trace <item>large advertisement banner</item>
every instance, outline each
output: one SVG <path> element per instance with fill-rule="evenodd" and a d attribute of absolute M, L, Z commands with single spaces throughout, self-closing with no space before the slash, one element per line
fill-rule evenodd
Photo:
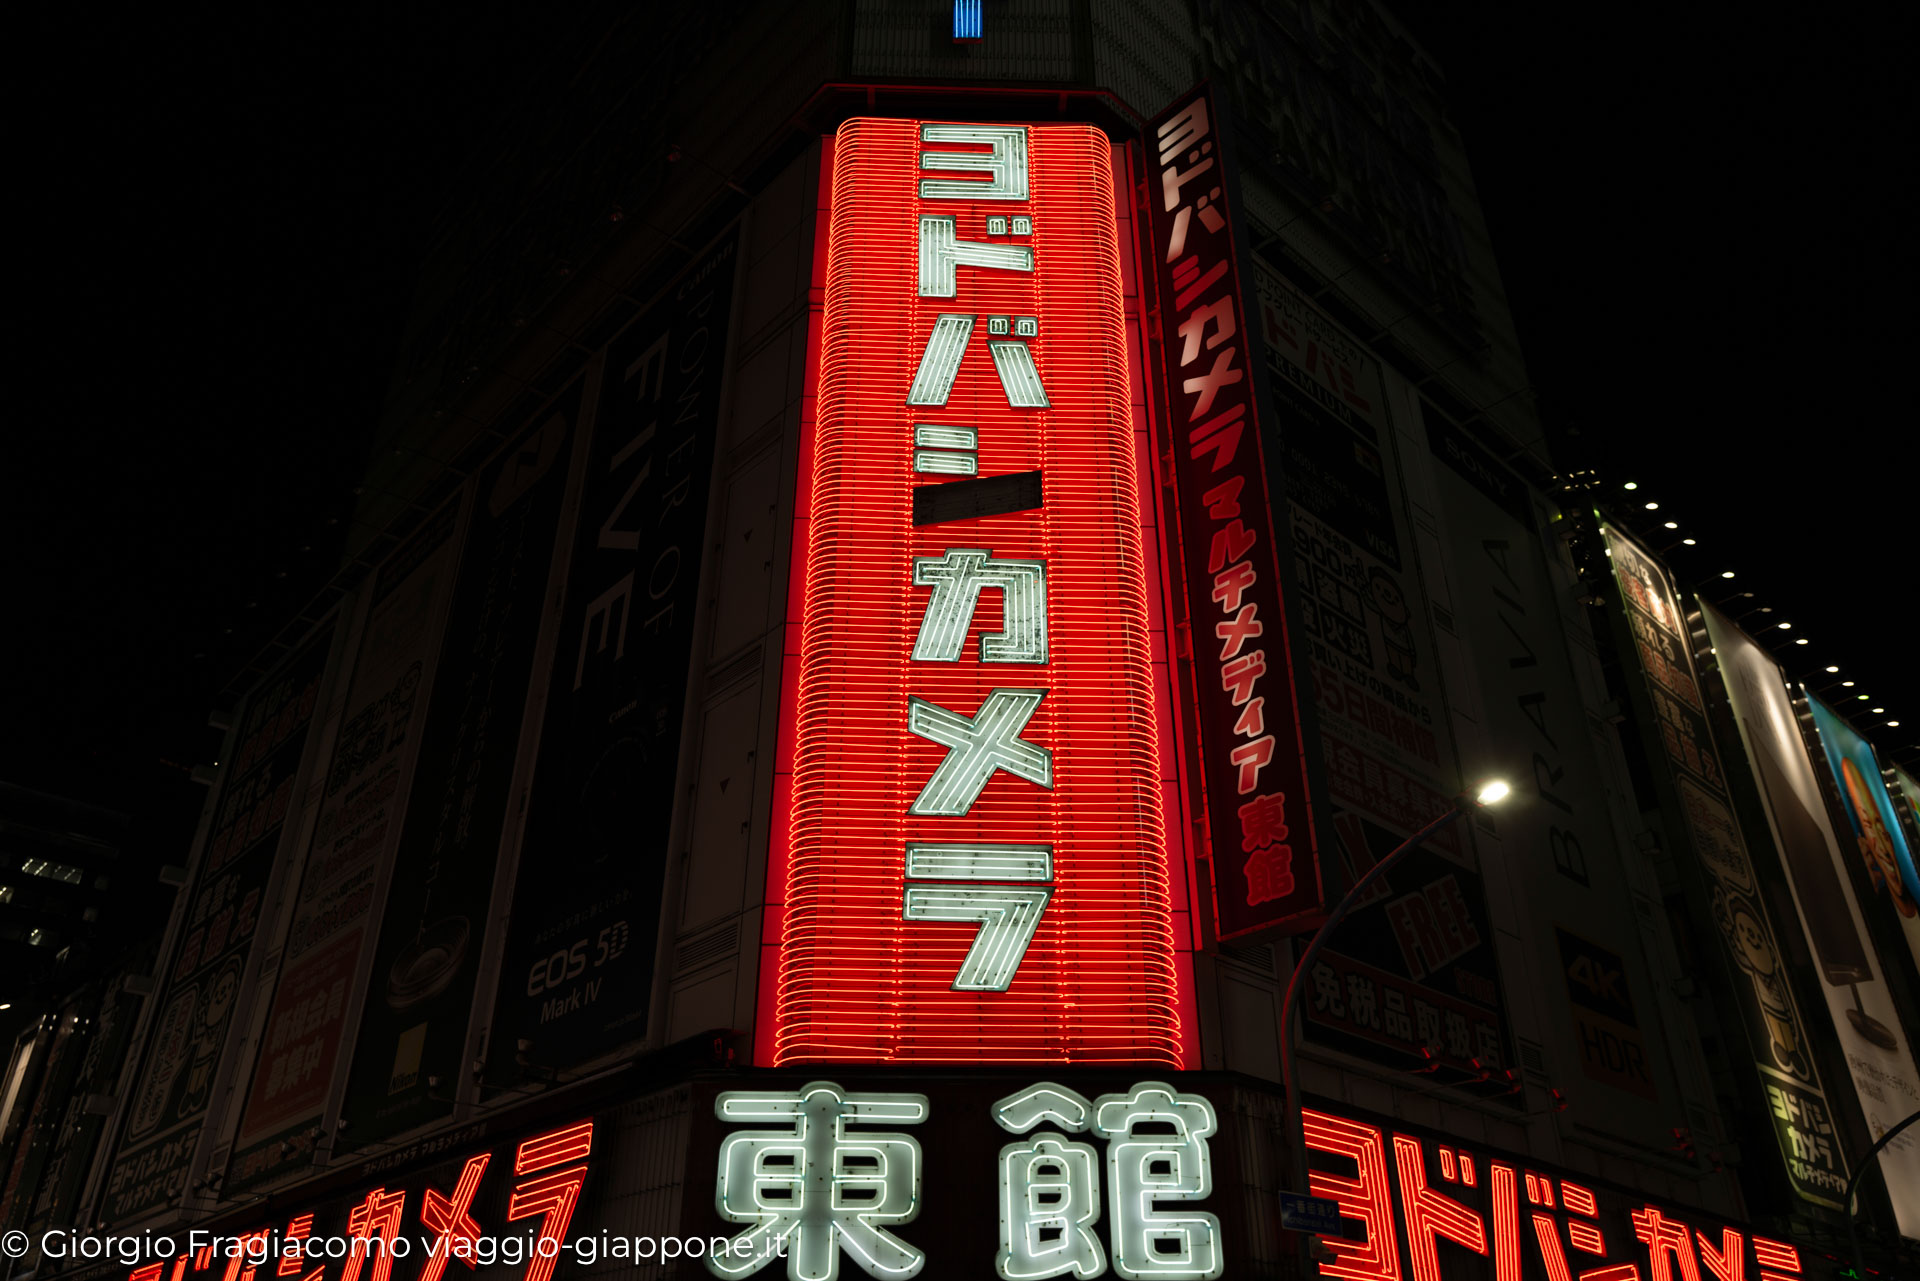
<path fill-rule="evenodd" d="M 1462 748 L 1471 776 L 1509 778 L 1516 792 L 1475 840 L 1519 882 L 1535 919 L 1528 927 L 1536 963 L 1559 978 L 1540 985 L 1551 1016 L 1530 1033 L 1545 1043 L 1554 1065 L 1577 1065 L 1581 1080 L 1559 1080 L 1572 1102 L 1569 1119 L 1658 1149 L 1668 1146 L 1677 1101 L 1636 919 L 1563 626 L 1560 603 L 1539 536 L 1535 502 L 1528 484 L 1428 406 L 1426 428 L 1434 456 L 1446 465 L 1435 478 L 1447 538 L 1453 619 L 1478 697 L 1469 714 L 1481 721 L 1477 752 Z"/>
<path fill-rule="evenodd" d="M 1330 800 L 1327 824 L 1355 878 L 1451 805 L 1462 784 L 1447 724 L 1425 590 L 1414 555 L 1379 363 L 1281 277 L 1259 264 L 1256 279 L 1264 344 L 1300 593 L 1292 608 L 1311 666 Z M 1402 1066 L 1421 1066 L 1430 1055 L 1449 1077 L 1508 1067 L 1513 1061 L 1484 886 L 1465 823 L 1434 836 L 1379 884 L 1371 901 L 1356 908 L 1321 956 L 1305 1014 L 1309 1039 Z"/>
<path fill-rule="evenodd" d="M 1878 965 L 1781 671 L 1760 646 L 1712 607 L 1703 603 L 1702 611 L 1761 795 L 1832 1019 L 1870 1133 L 1876 1139 L 1920 1108 L 1920 1079 L 1891 996 Z M 1920 1240 L 1920 1133 L 1908 1131 L 1891 1141 L 1878 1157 L 1902 1234 Z"/>
<path fill-rule="evenodd" d="M 568 1068 L 623 1043 L 646 1038 L 678 755 L 696 617 L 708 495 L 740 243 L 736 234 L 709 251 L 648 311 L 612 342 L 607 351 L 536 762 L 491 1046 L 490 1083 L 506 1086 L 522 1078 L 522 1060 L 546 1071 Z"/>
<path fill-rule="evenodd" d="M 459 503 L 451 501 L 383 564 L 374 582 L 374 597 L 359 649 L 276 988 L 227 1176 L 227 1189 L 238 1191 L 309 1164 L 352 1005 L 355 973 L 373 913 L 378 880 L 399 835 L 399 809 L 405 799 L 437 641 L 436 624 L 450 583 Z"/>
<path fill-rule="evenodd" d="M 1652 717 L 1650 728 L 1667 763 L 1672 795 L 1700 870 L 1757 1072 L 1768 1103 L 1774 1132 L 1792 1188 L 1812 1203 L 1838 1208 L 1848 1178 L 1846 1161 L 1808 1044 L 1808 1031 L 1794 1001 L 1784 958 L 1729 799 L 1719 754 L 1714 745 L 1677 596 L 1660 565 L 1616 530 L 1604 530 Z"/>
<path fill-rule="evenodd" d="M 1920 785 L 1905 769 L 1893 764 L 1890 769 L 1898 789 L 1897 808 L 1905 820 L 1910 850 L 1914 839 L 1920 839 Z"/>
<path fill-rule="evenodd" d="M 127 1072 L 127 1058 L 135 1021 L 144 998 L 125 991 L 123 974 L 111 980 L 94 1016 L 94 1026 L 55 1137 L 34 1211 L 33 1226 L 74 1223 L 79 1213 L 78 1197 L 99 1148 L 100 1135 L 107 1121 L 95 1104 L 96 1096 L 113 1097 Z"/>
<path fill-rule="evenodd" d="M 855 119 L 842 125 L 831 149 L 832 202 L 810 483 L 797 689 L 789 693 L 791 818 L 770 857 L 770 897 L 781 904 L 773 1061 L 1181 1061 L 1187 1050 L 1164 824 L 1146 566 L 1111 143 L 1097 128 Z M 1214 641 L 1230 658 L 1257 646 L 1263 625 L 1248 612 Z M 1213 379 L 1238 381 L 1229 361 Z"/>
<path fill-rule="evenodd" d="M 164 1000 L 155 1013 L 144 1071 L 126 1105 L 126 1120 L 104 1202 L 103 1217 L 109 1224 L 124 1222 L 179 1195 L 205 1121 L 218 1064 L 235 1009 L 288 812 L 293 801 L 334 630 L 328 622 L 248 700 L 234 760 L 227 764 L 219 805 L 209 829 L 180 944 L 171 961 Z"/>
<path fill-rule="evenodd" d="M 578 378 L 553 404 L 542 410 L 477 477 L 443 643 L 422 727 L 418 759 L 402 823 L 385 910 L 349 1076 L 339 1147 L 356 1149 L 450 1114 L 463 1062 L 474 989 L 528 693 L 529 680 L 582 395 Z"/>
<path fill-rule="evenodd" d="M 1807 696 L 1828 768 L 1832 772 L 1855 843 L 1854 848 L 1879 898 L 1885 899 L 1897 913 L 1916 965 L 1920 965 L 1920 872 L 1916 871 L 1914 851 L 1881 774 L 1879 763 L 1871 745 L 1819 698 Z"/>
<path fill-rule="evenodd" d="M 1179 552 L 1189 620 L 1198 760 L 1217 936 L 1225 940 L 1270 930 L 1324 906 L 1309 787 L 1295 670 L 1279 570 L 1284 526 L 1276 530 L 1259 415 L 1247 371 L 1250 329 L 1237 266 L 1210 92 L 1203 86 L 1164 113 L 1152 132 L 1158 181 L 1149 181 L 1150 242 L 1158 283 L 1177 495 Z M 1257 638 L 1242 644 L 1224 643 L 1236 628 L 1258 625 Z"/>

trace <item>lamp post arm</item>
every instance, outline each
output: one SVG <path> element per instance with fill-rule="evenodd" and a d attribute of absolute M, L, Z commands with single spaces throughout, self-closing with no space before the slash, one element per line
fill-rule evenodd
<path fill-rule="evenodd" d="M 1880 1150 L 1909 1126 L 1920 1120 L 1920 1111 L 1909 1115 L 1886 1131 L 1857 1163 L 1847 1185 L 1844 1200 L 1850 1248 L 1856 1272 L 1865 1275 L 1865 1267 L 1861 1258 L 1855 1219 L 1855 1192 L 1863 1175 L 1870 1166 L 1877 1165 L 1876 1157 Z"/>
<path fill-rule="evenodd" d="M 1283 997 L 1280 1026 L 1281 1064 L 1287 1099 L 1296 1192 L 1304 1196 L 1309 1193 L 1301 1098 L 1293 1045 L 1294 1009 L 1303 979 L 1317 955 L 1349 911 L 1372 885 L 1406 855 L 1463 815 L 1471 802 L 1462 797 L 1445 813 L 1418 830 L 1361 876 L 1330 912 L 1294 966 Z"/>

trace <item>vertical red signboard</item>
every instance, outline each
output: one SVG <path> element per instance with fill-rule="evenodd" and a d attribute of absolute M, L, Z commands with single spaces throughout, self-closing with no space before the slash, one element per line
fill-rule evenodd
<path fill-rule="evenodd" d="M 802 464 L 803 613 L 791 643 L 782 765 L 792 784 L 771 860 L 771 1044 L 761 1061 L 1184 1062 L 1181 995 L 1161 798 L 1161 764 L 1111 143 L 1095 128 L 852 119 L 831 145 L 831 204 L 814 418 Z"/>
<path fill-rule="evenodd" d="M 1204 85 L 1164 113 L 1147 138 L 1150 254 L 1157 283 L 1182 566 L 1190 635 L 1199 759 L 1197 773 L 1204 794 L 1216 927 L 1223 940 L 1267 930 L 1319 909 L 1322 901 L 1292 660 L 1281 596 L 1280 554 L 1253 386 L 1258 361 L 1242 302 L 1228 206 L 1222 140 Z"/>

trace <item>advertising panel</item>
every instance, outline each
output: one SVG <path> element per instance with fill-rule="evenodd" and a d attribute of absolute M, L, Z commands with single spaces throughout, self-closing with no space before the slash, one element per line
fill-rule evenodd
<path fill-rule="evenodd" d="M 1264 344 L 1300 594 L 1292 605 L 1312 673 L 1329 800 L 1327 827 L 1355 878 L 1448 807 L 1461 787 L 1428 619 L 1429 611 L 1407 519 L 1379 362 L 1280 277 L 1259 264 L 1255 274 Z M 1426 1051 L 1450 1076 L 1509 1066 L 1513 1061 L 1483 883 L 1466 824 L 1454 824 L 1407 857 L 1348 918 L 1321 955 L 1306 1012 L 1308 1039 L 1401 1066 L 1421 1066 Z"/>
<path fill-rule="evenodd" d="M 1702 605 L 1707 627 L 1799 915 L 1869 1131 L 1876 1140 L 1904 1118 L 1920 1110 L 1920 1080 L 1896 1010 L 1873 950 L 1781 671 L 1763 649 L 1710 605 Z M 1910 1130 L 1891 1141 L 1878 1158 L 1902 1233 L 1920 1240 L 1920 1134 Z"/>
<path fill-rule="evenodd" d="M 1705 884 L 1710 909 L 1786 1172 L 1796 1194 L 1813 1203 L 1838 1208 L 1847 1181 L 1847 1164 L 1809 1047 L 1806 1027 L 1795 1002 L 1773 924 L 1729 800 L 1720 758 L 1712 739 L 1686 629 L 1673 588 L 1659 564 L 1628 539 L 1609 527 L 1604 532 L 1651 714 L 1649 729 L 1669 769 L 1666 779 Z"/>
<path fill-rule="evenodd" d="M 53 1024 L 45 1065 L 31 1099 L 20 1101 L 24 1116 L 14 1134 L 12 1155 L 0 1184 L 0 1227 L 16 1229 L 26 1226 L 53 1143 L 55 1123 L 65 1110 L 81 1058 L 81 1001 L 70 999 L 58 1013 L 50 1016 Z"/>
<path fill-rule="evenodd" d="M 1130 392 L 1112 146 L 1097 129 L 1075 125 L 983 125 L 856 118 L 834 138 L 816 420 L 806 444 L 803 607 L 780 761 L 790 802 L 778 802 L 768 884 L 779 942 L 770 1060 L 1181 1062 L 1189 1037 L 1181 962 L 1173 937 L 1139 466 Z M 1260 630 L 1254 622 L 1228 643 L 1237 651 Z"/>
<path fill-rule="evenodd" d="M 541 410 L 477 477 L 441 651 L 420 733 L 419 755 L 394 857 L 392 876 L 349 1076 L 338 1148 L 355 1149 L 450 1114 L 463 1061 L 474 987 L 520 737 L 539 622 L 544 605 L 582 391 L 577 378 L 555 403 Z"/>
<path fill-rule="evenodd" d="M 1309 791 L 1294 661 L 1280 579 L 1281 532 L 1275 529 L 1276 496 L 1269 491 L 1260 422 L 1248 373 L 1250 327 L 1243 303 L 1210 92 L 1203 86 L 1166 111 L 1153 129 L 1155 181 L 1148 181 L 1151 256 L 1158 279 L 1178 510 L 1180 568 L 1190 629 L 1199 779 L 1204 806 L 1216 935 L 1229 940 L 1264 931 L 1322 908 L 1324 900 Z"/>
<path fill-rule="evenodd" d="M 1920 786 L 1909 773 L 1897 765 L 1891 765 L 1890 769 L 1899 793 L 1896 799 L 1897 807 L 1905 820 L 1910 850 L 1915 839 L 1920 839 Z"/>
<path fill-rule="evenodd" d="M 1541 985 L 1549 1017 L 1530 1033 L 1547 1045 L 1551 1062 L 1579 1072 L 1578 1080 L 1555 1078 L 1571 1101 L 1570 1120 L 1659 1148 L 1667 1147 L 1678 1104 L 1632 903 L 1560 615 L 1560 603 L 1539 536 L 1534 495 L 1526 483 L 1429 406 L 1425 414 L 1429 444 L 1443 466 L 1434 477 L 1448 545 L 1451 615 L 1478 697 L 1471 712 L 1482 730 L 1474 750 L 1463 747 L 1470 776 L 1507 778 L 1516 790 L 1475 840 L 1515 881 L 1533 919 L 1525 929 L 1543 972 L 1560 976 Z"/>
<path fill-rule="evenodd" d="M 100 1003 L 80 1066 L 56 1133 L 33 1216 L 35 1225 L 73 1223 L 78 1213 L 77 1200 L 91 1164 L 98 1153 L 100 1135 L 106 1123 L 105 1108 L 95 1105 L 100 1100 L 114 1097 L 125 1074 L 132 1032 L 143 998 L 127 992 L 117 975 Z"/>
<path fill-rule="evenodd" d="M 505 1086 L 522 1078 L 521 1059 L 547 1071 L 569 1068 L 621 1043 L 646 1037 L 677 763 L 697 609 L 708 494 L 740 243 L 736 232 L 695 262 L 655 305 L 611 342 L 606 355 L 528 811 L 491 1046 L 490 1083 Z"/>
<path fill-rule="evenodd" d="M 217 810 L 209 827 L 180 942 L 166 972 L 167 988 L 153 1024 L 144 1069 L 125 1107 L 125 1126 L 113 1165 L 101 1216 L 110 1224 L 123 1222 L 178 1196 L 206 1119 L 218 1062 L 229 1031 L 289 809 L 292 805 L 334 631 L 329 621 L 248 698 L 233 761 L 226 763 Z"/>
<path fill-rule="evenodd" d="M 436 627 L 452 573 L 459 504 L 454 500 L 389 557 L 374 581 L 374 597 L 355 664 L 275 993 L 227 1176 L 227 1189 L 238 1191 L 309 1164 L 351 1008 L 355 974 L 373 912 L 377 882 L 399 833 L 399 809 L 406 797 L 437 640 Z"/>
<path fill-rule="evenodd" d="M 1326 0 L 1198 0 L 1195 22 L 1211 68 L 1252 146 L 1278 180 L 1364 257 L 1470 347 L 1479 343 L 1484 317 L 1501 303 L 1478 294 L 1476 268 L 1460 215 L 1472 192 L 1464 152 L 1440 91 L 1441 74 L 1412 44 L 1382 23 L 1377 7 Z"/>
<path fill-rule="evenodd" d="M 1883 780 L 1877 758 L 1870 744 L 1818 697 L 1807 695 L 1825 761 L 1838 787 L 1842 808 L 1854 838 L 1853 856 L 1863 865 L 1879 899 L 1884 899 L 1896 911 L 1916 965 L 1920 965 L 1920 872 L 1916 871 L 1914 851 Z"/>

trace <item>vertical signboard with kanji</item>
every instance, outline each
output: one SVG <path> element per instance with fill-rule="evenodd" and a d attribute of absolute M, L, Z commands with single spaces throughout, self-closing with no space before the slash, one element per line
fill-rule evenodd
<path fill-rule="evenodd" d="M 298 783 L 335 628 L 330 620 L 255 690 L 244 706 L 233 759 L 225 764 L 221 789 L 186 908 L 182 935 L 165 974 L 167 985 L 151 1026 L 143 1071 L 124 1108 L 124 1127 L 113 1162 L 102 1213 L 107 1223 L 122 1223 L 178 1197 L 207 1117 L 217 1069 L 243 989 L 251 948 Z"/>
<path fill-rule="evenodd" d="M 570 1067 L 624 1042 L 646 1039 L 676 774 L 698 601 L 709 488 L 741 241 L 734 232 L 696 260 L 654 305 L 611 342 L 600 365 L 601 381 L 534 773 L 490 1050 L 490 1079 L 501 1086 L 518 1082 L 532 1063 L 540 1073 Z"/>
<path fill-rule="evenodd" d="M 856 119 L 843 124 L 830 149 L 831 201 L 815 419 L 806 443 L 799 537 L 805 576 L 778 771 L 789 790 L 769 864 L 770 931 L 777 941 L 767 1061 L 1184 1061 L 1182 957 L 1173 938 L 1138 453 L 1130 394 L 1112 143 L 1093 128 Z"/>
<path fill-rule="evenodd" d="M 355 997 L 355 984 L 382 871 L 396 843 L 432 674 L 439 625 L 451 579 L 460 504 L 453 500 L 387 558 L 374 579 L 372 601 L 332 757 L 278 979 L 227 1175 L 227 1189 L 241 1190 L 309 1164 Z"/>
<path fill-rule="evenodd" d="M 1148 137 L 1149 260 L 1157 283 L 1178 521 L 1179 581 L 1184 582 L 1200 796 L 1217 936 L 1225 940 L 1275 928 L 1320 908 L 1323 899 L 1288 618 L 1283 609 L 1281 569 L 1285 531 L 1274 524 L 1285 500 L 1269 487 L 1270 449 L 1254 394 L 1252 332 L 1241 295 L 1222 139 L 1209 91 L 1203 86 L 1161 115 Z"/>
<path fill-rule="evenodd" d="M 1786 1171 L 1795 1193 L 1812 1203 L 1837 1207 L 1847 1179 L 1847 1164 L 1814 1061 L 1772 920 L 1728 795 L 1721 762 L 1710 733 L 1688 633 L 1674 590 L 1661 567 L 1634 543 L 1609 527 L 1605 536 L 1641 675 L 1653 745 L 1668 767 L 1660 781 L 1681 819 L 1704 885 L 1706 897 Z"/>
<path fill-rule="evenodd" d="M 468 520 L 438 664 L 420 732 L 419 757 L 405 809 L 348 1082 L 341 1147 L 360 1147 L 450 1114 L 464 1059 L 469 1017 L 525 711 L 534 652 L 583 394 L 577 380 L 537 414 L 473 481 Z"/>

